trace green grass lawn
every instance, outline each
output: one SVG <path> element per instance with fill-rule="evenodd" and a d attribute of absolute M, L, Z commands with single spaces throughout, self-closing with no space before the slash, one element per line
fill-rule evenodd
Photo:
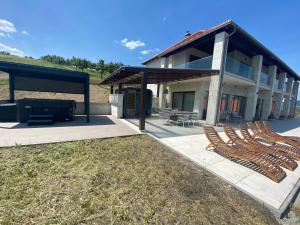
<path fill-rule="evenodd" d="M 101 140 L 94 140 L 42 145 L 6 148 L 0 149 L 0 224 L 244 224 L 278 224 L 272 214 L 262 206 L 218 178 L 194 165 L 190 162 L 182 158 L 148 136 L 144 135 L 122 138 L 116 138 Z"/>
<path fill-rule="evenodd" d="M 42 66 L 54 68 L 69 70 L 75 71 L 77 69 L 71 66 L 54 64 L 50 63 L 46 61 L 37 59 L 33 59 L 21 57 L 10 55 L 1 55 L 0 53 L 0 61 L 14 62 L 17 63 L 29 64 L 38 66 Z M 97 71 L 85 70 L 81 71 L 80 69 L 77 71 L 81 72 L 85 72 L 89 74 L 90 76 L 90 83 L 95 84 L 99 84 L 100 78 L 100 73 L 96 72 Z"/>

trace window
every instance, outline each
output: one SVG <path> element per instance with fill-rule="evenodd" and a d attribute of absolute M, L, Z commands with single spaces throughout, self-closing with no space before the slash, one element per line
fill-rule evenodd
<path fill-rule="evenodd" d="M 227 94 L 222 94 L 222 98 L 220 107 L 220 111 L 227 111 L 228 107 L 228 103 L 229 95 Z"/>
<path fill-rule="evenodd" d="M 194 102 L 195 92 L 173 92 L 172 104 L 172 108 L 174 109 L 178 109 L 180 111 L 191 111 L 192 113 L 194 106 Z"/>
<path fill-rule="evenodd" d="M 232 113 L 242 116 L 244 115 L 244 112 L 246 103 L 246 99 L 245 97 L 233 95 L 232 98 L 232 102 L 231 109 Z"/>

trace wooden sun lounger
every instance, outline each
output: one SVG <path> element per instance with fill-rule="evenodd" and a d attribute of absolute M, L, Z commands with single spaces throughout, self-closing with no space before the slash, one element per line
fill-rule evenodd
<path fill-rule="evenodd" d="M 271 146 L 267 146 L 262 144 L 255 138 L 250 134 L 246 125 L 244 124 L 245 125 L 240 125 L 240 130 L 243 137 L 247 142 L 259 144 L 261 146 L 265 146 L 275 151 L 280 151 L 284 152 L 294 159 L 300 161 L 300 153 L 297 149 L 290 146 L 285 145 L 276 143 L 277 142 L 270 142 Z"/>
<path fill-rule="evenodd" d="M 244 138 L 248 141 L 252 140 L 257 142 L 261 142 L 270 145 L 275 149 L 286 152 L 289 156 L 297 160 L 300 160 L 300 151 L 299 149 L 289 145 L 282 144 L 275 142 L 278 140 L 271 137 L 259 133 L 254 124 L 249 122 L 247 125 L 243 125 L 239 128 L 241 128 L 241 132 Z M 253 136 L 249 133 L 248 128 L 255 134 Z M 262 136 L 267 139 L 265 139 L 259 138 Z M 261 135 L 260 137 L 258 136 Z"/>
<path fill-rule="evenodd" d="M 272 141 L 278 143 L 278 142 L 281 143 L 287 144 L 296 148 L 300 151 L 300 143 L 297 143 L 297 142 L 281 136 L 279 135 L 275 135 L 269 132 L 267 132 L 262 128 L 260 123 L 259 121 L 255 121 L 255 123 L 254 123 L 258 132 L 258 135 L 262 137 L 263 136 Z"/>
<path fill-rule="evenodd" d="M 267 146 L 253 142 L 248 142 L 242 139 L 235 131 L 232 127 L 228 125 L 224 125 L 224 130 L 229 139 L 229 143 L 235 145 L 239 146 L 238 147 L 243 149 L 248 152 L 256 155 L 270 160 L 275 164 L 279 166 L 282 166 L 292 171 L 296 169 L 298 165 L 296 162 L 285 153 L 281 151 L 277 151 L 267 147 Z"/>
<path fill-rule="evenodd" d="M 218 134 L 213 127 L 204 127 L 204 130 L 207 137 L 210 142 L 210 143 L 206 148 L 207 150 L 212 147 L 213 147 L 216 152 L 218 152 L 228 158 L 232 160 L 240 160 L 248 162 L 253 164 L 260 168 L 269 178 L 276 182 L 280 182 L 286 175 L 286 174 L 283 170 L 283 169 L 278 166 L 273 164 L 271 161 L 249 153 L 245 151 L 235 149 L 224 142 Z"/>
<path fill-rule="evenodd" d="M 281 135 L 273 131 L 269 125 L 270 124 L 266 121 L 262 121 L 262 125 L 261 128 L 267 132 L 272 134 L 273 135 L 274 135 L 290 139 L 299 143 L 300 143 L 300 137 L 294 136 L 289 136 Z"/>

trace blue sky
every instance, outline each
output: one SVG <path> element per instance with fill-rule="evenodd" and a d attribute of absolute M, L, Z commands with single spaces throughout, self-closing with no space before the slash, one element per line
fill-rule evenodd
<path fill-rule="evenodd" d="M 126 64 L 137 65 L 158 51 L 181 39 L 186 31 L 194 32 L 201 29 L 205 29 L 220 23 L 227 19 L 232 19 L 280 57 L 298 73 L 300 73 L 300 48 L 299 41 L 300 33 L 299 24 L 300 1 L 247 1 L 223 1 L 219 0 L 213 1 L 187 0 L 183 1 L 171 0 L 142 0 L 138 1 L 124 0 L 95 1 L 73 0 L 51 0 L 46 1 L 30 0 L 23 1 L 17 0 L 1 0 L 1 11 L 0 20 L 5 20 L 11 23 L 6 25 L 6 31 L 0 30 L 0 48 L 8 48 L 14 52 L 37 58 L 46 54 L 55 54 L 67 57 L 75 56 L 84 57 L 94 61 L 102 58 L 106 61 L 120 61 Z"/>

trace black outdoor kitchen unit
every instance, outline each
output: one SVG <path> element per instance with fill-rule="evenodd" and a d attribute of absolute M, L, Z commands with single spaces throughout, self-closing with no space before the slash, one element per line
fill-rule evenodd
<path fill-rule="evenodd" d="M 84 95 L 84 100 L 86 120 L 89 123 L 89 76 L 87 73 L 46 67 L 0 61 L 0 70 L 9 74 L 9 95 L 10 99 L 5 103 L 0 104 L 0 122 L 25 122 L 29 125 L 50 124 L 59 121 L 68 121 L 73 120 L 76 107 L 76 102 L 72 100 L 46 99 L 37 99 L 33 98 L 29 99 L 28 98 L 15 100 L 15 90 L 24 91 L 62 93 L 79 94 Z"/>

